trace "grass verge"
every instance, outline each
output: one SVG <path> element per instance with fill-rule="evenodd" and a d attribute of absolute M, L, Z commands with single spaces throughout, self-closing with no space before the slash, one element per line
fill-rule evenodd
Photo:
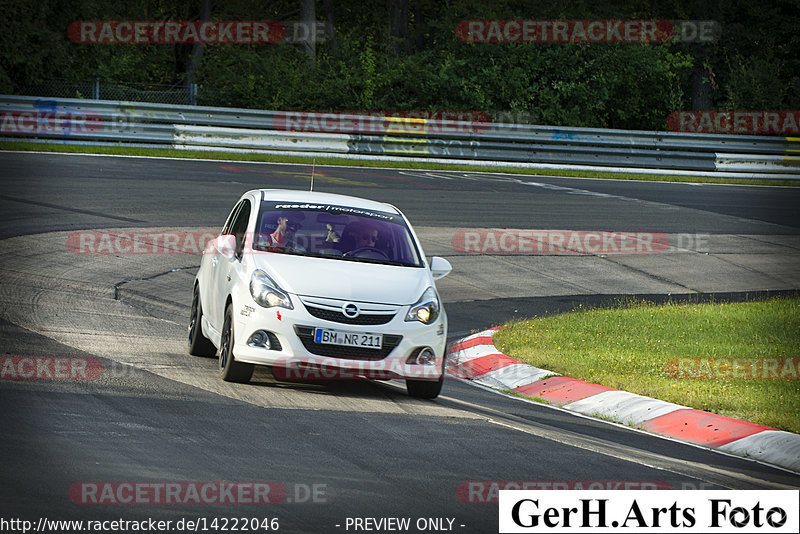
<path fill-rule="evenodd" d="M 754 302 L 689 304 L 668 303 L 659 305 L 639 300 L 621 301 L 612 309 L 588 309 L 581 307 L 569 313 L 509 323 L 494 336 L 495 345 L 503 352 L 521 361 L 571 377 L 751 422 L 800 433 L 800 299 L 795 295 Z"/>
<path fill-rule="evenodd" d="M 531 169 L 512 167 L 485 167 L 467 164 L 461 165 L 441 164 L 422 162 L 377 161 L 366 157 L 359 160 L 330 157 L 323 158 L 226 152 L 215 152 L 131 147 L 66 145 L 54 143 L 42 143 L 5 141 L 0 143 L 0 150 L 123 155 L 198 159 L 231 160 L 249 162 L 290 163 L 347 166 L 352 167 L 401 168 L 435 171 L 456 171 L 529 175 L 644 181 L 779 186 L 800 186 L 800 181 L 792 180 L 760 179 L 738 179 L 692 176 L 678 176 L 549 169 Z"/>

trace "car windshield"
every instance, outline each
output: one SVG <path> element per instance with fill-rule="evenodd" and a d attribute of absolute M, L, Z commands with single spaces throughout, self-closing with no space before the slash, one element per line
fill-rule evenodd
<path fill-rule="evenodd" d="M 253 250 L 346 260 L 416 267 L 421 267 L 420 255 L 404 219 L 398 214 L 327 204 L 303 204 L 267 201 L 262 201 L 253 243 Z"/>

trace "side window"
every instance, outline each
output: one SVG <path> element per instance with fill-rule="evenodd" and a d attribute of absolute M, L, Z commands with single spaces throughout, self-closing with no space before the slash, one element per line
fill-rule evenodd
<path fill-rule="evenodd" d="M 234 217 L 228 233 L 233 234 L 236 238 L 236 254 L 241 255 L 244 245 L 246 233 L 251 211 L 250 200 L 244 200 L 242 203 L 240 208 Z"/>
<path fill-rule="evenodd" d="M 245 201 L 242 201 L 235 206 L 231 212 L 225 224 L 221 233 L 223 235 L 231 234 L 231 228 L 234 220 L 235 220 L 238 213 L 241 207 Z"/>

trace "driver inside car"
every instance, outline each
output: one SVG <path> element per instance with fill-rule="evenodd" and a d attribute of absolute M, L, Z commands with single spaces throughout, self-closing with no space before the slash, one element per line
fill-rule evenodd
<path fill-rule="evenodd" d="M 346 255 L 360 249 L 375 249 L 378 241 L 378 229 L 368 223 L 362 222 L 354 222 L 349 224 L 344 228 L 338 248 Z"/>

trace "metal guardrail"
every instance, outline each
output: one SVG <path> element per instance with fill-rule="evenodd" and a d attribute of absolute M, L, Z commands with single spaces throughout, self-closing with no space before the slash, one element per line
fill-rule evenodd
<path fill-rule="evenodd" d="M 454 121 L 332 113 L 305 113 L 77 99 L 47 99 L 35 97 L 0 95 L 0 133 L 4 140 L 19 138 L 40 142 L 156 147 L 216 151 L 345 155 L 349 157 L 422 158 L 433 161 L 496 164 L 506 162 L 520 166 L 588 166 L 593 168 L 650 169 L 665 172 L 695 172 L 741 176 L 769 174 L 786 178 L 800 178 L 800 138 L 636 131 Z"/>

